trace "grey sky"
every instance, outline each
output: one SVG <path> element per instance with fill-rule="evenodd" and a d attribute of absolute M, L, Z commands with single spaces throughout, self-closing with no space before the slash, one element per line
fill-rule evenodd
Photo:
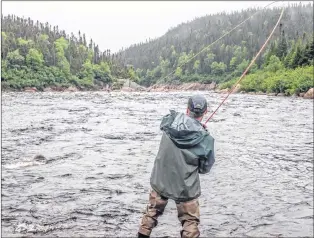
<path fill-rule="evenodd" d="M 2 11 L 3 15 L 12 14 L 22 17 L 29 17 L 36 21 L 44 22 L 49 22 L 52 26 L 57 25 L 68 34 L 72 32 L 77 35 L 79 30 L 86 35 L 89 40 L 90 36 L 99 46 L 101 50 L 110 49 L 114 53 L 123 47 L 127 47 L 132 44 L 142 42 L 149 38 L 153 38 L 161 36 L 170 28 L 182 23 L 204 15 L 225 11 L 228 12 L 235 10 L 239 10 L 258 6 L 263 7 L 272 1 L 238 1 L 198 1 L 183 2 L 175 1 L 171 2 L 167 1 L 160 2 L 154 1 L 139 1 L 135 2 L 111 1 L 66 1 L 51 2 L 37 1 L 29 2 L 25 1 L 15 2 L 9 1 L 7 2 L 2 2 Z M 289 2 L 278 2 L 271 6 L 278 6 L 287 5 Z"/>

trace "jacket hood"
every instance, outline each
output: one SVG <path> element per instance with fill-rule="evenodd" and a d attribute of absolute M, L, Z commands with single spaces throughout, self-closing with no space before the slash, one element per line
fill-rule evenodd
<path fill-rule="evenodd" d="M 162 120 L 160 127 L 161 130 L 165 132 L 174 143 L 180 148 L 189 148 L 194 146 L 198 144 L 203 140 L 207 133 L 200 122 L 197 120 L 188 116 L 188 115 L 170 110 L 170 114 L 166 115 Z"/>

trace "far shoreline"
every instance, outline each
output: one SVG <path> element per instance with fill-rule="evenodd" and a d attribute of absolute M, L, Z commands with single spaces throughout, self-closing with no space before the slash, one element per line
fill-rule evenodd
<path fill-rule="evenodd" d="M 133 88 L 126 87 L 122 87 L 121 89 L 108 90 L 108 88 L 83 89 L 81 89 L 72 86 L 68 88 L 62 87 L 56 87 L 46 88 L 43 90 L 39 90 L 34 87 L 27 87 L 22 90 L 8 89 L 1 89 L 2 93 L 14 93 L 12 92 L 19 93 L 52 93 L 87 92 L 97 92 L 112 93 L 110 92 L 117 93 L 121 92 L 128 93 L 144 92 L 147 93 L 156 93 L 179 92 L 186 92 L 191 91 L 206 92 L 210 92 L 220 94 L 227 94 L 230 89 L 222 89 L 222 90 L 215 88 L 210 89 L 205 87 L 194 87 L 182 88 L 182 85 L 178 86 L 168 85 L 155 85 L 148 88 L 141 87 L 137 89 Z M 241 91 L 236 89 L 232 94 L 257 95 L 271 96 L 282 97 L 289 97 L 309 99 L 313 99 L 313 93 L 314 91 L 312 87 L 305 93 L 300 93 L 299 95 L 293 94 L 295 95 L 286 95 L 283 93 L 275 93 L 253 92 L 247 92 Z"/>

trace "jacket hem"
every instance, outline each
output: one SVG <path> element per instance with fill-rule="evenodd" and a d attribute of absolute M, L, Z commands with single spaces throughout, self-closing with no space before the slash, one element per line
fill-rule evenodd
<path fill-rule="evenodd" d="M 186 202 L 196 199 L 200 197 L 201 193 L 198 193 L 196 196 L 188 198 L 180 198 L 174 197 L 168 194 L 160 192 L 154 185 L 151 184 L 153 183 L 150 184 L 153 190 L 154 190 L 160 195 L 167 198 L 175 201 L 176 202 Z"/>

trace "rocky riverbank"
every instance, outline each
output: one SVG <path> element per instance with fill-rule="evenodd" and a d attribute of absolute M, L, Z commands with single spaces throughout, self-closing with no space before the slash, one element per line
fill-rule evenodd
<path fill-rule="evenodd" d="M 218 85 L 214 83 L 209 84 L 193 83 L 184 83 L 186 84 L 176 85 L 154 85 L 148 88 L 135 88 L 125 87 L 121 88 L 121 91 L 130 92 L 140 91 L 155 92 L 164 92 L 185 91 L 213 91 L 217 93 L 224 93 L 226 94 L 230 91 L 227 89 L 218 89 Z M 233 92 L 233 93 L 237 93 L 253 95 L 258 95 L 279 96 L 288 96 L 283 93 L 275 93 L 253 92 L 247 92 L 241 91 L 241 87 L 242 86 L 238 85 L 237 86 Z M 291 96 L 298 97 L 302 97 L 308 99 L 313 99 L 314 97 L 314 89 L 312 88 L 305 93 L 302 93 L 293 95 Z"/>
<path fill-rule="evenodd" d="M 117 92 L 117 91 L 128 92 L 164 92 L 187 91 L 213 91 L 217 93 L 222 93 L 226 94 L 230 90 L 226 89 L 218 89 L 218 85 L 214 83 L 209 84 L 193 83 L 186 83 L 178 85 L 167 85 L 157 84 L 147 88 L 141 86 L 135 83 L 134 83 L 129 87 L 124 85 L 120 88 L 111 89 L 107 87 L 101 87 L 90 89 L 80 89 L 74 86 L 68 87 L 69 88 L 61 87 L 49 87 L 42 90 L 38 90 L 37 88 L 33 87 L 27 87 L 21 91 L 28 92 L 36 92 L 40 91 L 49 92 L 67 92 L 90 91 L 104 91 L 108 92 L 112 91 Z M 288 96 L 283 93 L 275 93 L 253 92 L 247 92 L 241 91 L 241 86 L 238 84 L 233 93 L 237 93 L 253 95 L 257 95 L 280 96 Z M 291 96 L 297 97 L 301 97 L 307 99 L 314 99 L 314 88 L 310 88 L 307 92 L 305 92 L 293 95 Z M 16 91 L 14 90 L 7 90 L 7 89 L 3 91 Z"/>
<path fill-rule="evenodd" d="M 42 89 L 44 90 L 40 90 L 35 87 L 25 87 L 24 89 L 20 90 L 10 89 L 12 88 L 6 89 L 2 89 L 2 91 L 11 92 L 70 92 L 89 91 L 111 91 L 111 90 L 105 87 L 91 88 L 80 88 L 80 89 L 74 86 L 67 87 L 63 87 L 51 86 L 53 87 L 49 87 Z"/>

